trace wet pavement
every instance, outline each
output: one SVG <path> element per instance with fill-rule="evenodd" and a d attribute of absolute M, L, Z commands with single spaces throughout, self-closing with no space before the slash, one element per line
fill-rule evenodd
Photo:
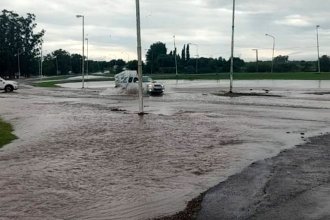
<path fill-rule="evenodd" d="M 200 210 L 195 215 L 197 220 L 240 219 L 245 220 L 249 219 L 258 220 L 270 219 L 285 220 L 317 220 L 330 219 L 330 134 L 323 135 L 311 138 L 307 143 L 300 145 L 292 149 L 285 150 L 275 157 L 255 162 L 238 174 L 234 175 L 206 192 L 202 200 Z"/>
<path fill-rule="evenodd" d="M 0 219 L 145 219 L 172 214 L 183 209 L 188 201 L 231 175 L 240 171 L 254 161 L 274 156 L 282 150 L 303 142 L 307 137 L 317 135 L 329 131 L 330 113 L 330 94 L 318 95 L 313 92 L 328 92 L 328 88 L 289 89 L 282 87 L 239 87 L 238 91 L 263 93 L 265 88 L 270 89 L 270 94 L 280 97 L 265 97 L 251 96 L 229 97 L 216 95 L 227 88 L 208 83 L 169 82 L 166 87 L 166 95 L 156 97 L 144 97 L 145 111 L 150 113 L 141 117 L 136 114 L 138 107 L 138 97 L 126 95 L 111 86 L 107 88 L 89 88 L 84 90 L 67 88 L 45 89 L 31 87 L 27 85 L 13 94 L 0 93 L 0 116 L 14 125 L 15 134 L 20 138 L 0 150 Z"/>

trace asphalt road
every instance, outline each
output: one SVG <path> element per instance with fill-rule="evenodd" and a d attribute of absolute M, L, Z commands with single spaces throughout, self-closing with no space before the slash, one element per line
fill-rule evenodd
<path fill-rule="evenodd" d="M 251 165 L 238 174 L 232 176 L 227 180 L 207 191 L 203 199 L 197 220 L 243 219 L 252 219 L 259 220 L 270 219 L 285 220 L 289 219 L 294 220 L 323 220 L 330 219 L 330 134 L 311 138 L 309 142 L 292 149 L 283 151 L 277 156 L 272 158 L 256 162 Z"/>

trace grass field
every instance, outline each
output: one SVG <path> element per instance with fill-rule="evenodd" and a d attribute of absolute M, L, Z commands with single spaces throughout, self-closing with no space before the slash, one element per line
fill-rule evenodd
<path fill-rule="evenodd" d="M 299 72 L 287 73 L 234 73 L 234 80 L 330 80 L 330 73 Z M 178 77 L 174 74 L 144 74 L 151 76 L 155 80 L 179 79 L 182 80 L 210 80 L 229 79 L 229 73 L 210 73 L 206 74 L 178 74 Z M 53 77 L 43 81 L 33 83 L 34 86 L 41 87 L 57 87 L 56 84 L 67 83 L 81 82 L 80 79 L 69 80 L 67 76 L 61 76 L 59 77 Z M 91 79 L 85 80 L 86 82 L 105 81 L 114 81 L 113 77 L 103 77 L 101 78 Z"/>
<path fill-rule="evenodd" d="M 0 148 L 9 143 L 13 140 L 17 138 L 14 134 L 12 134 L 13 129 L 11 125 L 5 122 L 1 119 L 0 120 Z"/>

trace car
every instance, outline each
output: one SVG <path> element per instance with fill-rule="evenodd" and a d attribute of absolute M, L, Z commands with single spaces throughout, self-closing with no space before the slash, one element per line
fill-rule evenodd
<path fill-rule="evenodd" d="M 116 77 L 115 78 L 115 87 L 119 87 L 127 91 L 127 93 L 137 93 L 138 91 L 138 77 L 136 71 L 124 71 L 114 76 Z M 143 76 L 142 79 L 143 88 L 143 92 L 152 95 L 161 95 L 163 94 L 165 90 L 165 86 L 161 83 L 154 81 L 151 77 L 147 76 Z"/>
<path fill-rule="evenodd" d="M 6 80 L 4 80 L 4 79 L 0 77 L 0 90 L 4 90 L 6 92 L 11 92 L 18 89 L 18 83 L 14 81 Z"/>
<path fill-rule="evenodd" d="M 147 93 L 152 94 L 163 94 L 165 90 L 165 86 L 162 84 L 153 80 L 152 79 L 151 77 L 147 76 L 143 76 L 143 84 L 147 92 Z"/>

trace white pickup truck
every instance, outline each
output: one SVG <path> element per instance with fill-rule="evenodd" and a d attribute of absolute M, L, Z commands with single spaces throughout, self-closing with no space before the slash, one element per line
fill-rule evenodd
<path fill-rule="evenodd" d="M 12 92 L 13 90 L 17 90 L 18 88 L 18 83 L 14 81 L 4 80 L 4 79 L 0 77 L 0 90 L 4 90 L 6 92 Z"/>
<path fill-rule="evenodd" d="M 129 71 L 127 70 L 115 75 L 115 87 L 120 87 L 124 89 L 129 93 L 137 93 L 138 91 L 138 79 L 137 72 L 135 71 Z M 163 94 L 165 90 L 165 86 L 161 83 L 151 80 L 153 79 L 147 76 L 143 76 L 143 92 L 150 95 L 161 95 Z"/>

